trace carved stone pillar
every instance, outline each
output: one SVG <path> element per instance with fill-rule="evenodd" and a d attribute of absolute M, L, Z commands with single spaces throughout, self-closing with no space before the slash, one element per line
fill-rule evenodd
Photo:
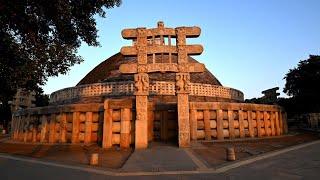
<path fill-rule="evenodd" d="M 139 73 L 134 75 L 135 84 L 136 92 L 135 90 L 136 100 L 136 112 L 135 133 L 135 148 L 140 149 L 147 148 L 148 144 L 148 96 L 147 96 L 149 92 L 149 79 L 148 74 L 144 73 Z"/>
<path fill-rule="evenodd" d="M 189 147 L 190 145 L 190 133 L 189 112 L 189 90 L 188 85 L 190 81 L 190 77 L 189 73 L 177 73 L 176 76 L 176 90 L 178 102 L 177 106 L 178 108 L 178 129 L 179 127 L 178 137 L 179 147 Z"/>

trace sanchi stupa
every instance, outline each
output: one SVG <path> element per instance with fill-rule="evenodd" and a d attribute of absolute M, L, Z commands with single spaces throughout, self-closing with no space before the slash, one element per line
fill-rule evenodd
<path fill-rule="evenodd" d="M 281 107 L 274 105 L 252 104 L 244 103 L 244 96 L 241 91 L 223 86 L 216 77 L 207 70 L 205 66 L 190 56 L 202 54 L 204 48 L 200 45 L 186 45 L 186 38 L 197 38 L 201 32 L 200 27 L 183 27 L 169 28 L 165 27 L 163 22 L 158 22 L 157 27 L 150 29 L 145 28 L 127 29 L 122 30 L 122 38 L 132 40 L 132 46 L 122 47 L 120 52 L 101 63 L 90 72 L 74 87 L 62 89 L 51 94 L 49 106 L 30 108 L 13 113 L 12 128 L 12 137 L 14 141 L 49 143 L 81 143 L 86 144 L 95 143 L 99 144 L 104 148 L 110 148 L 116 145 L 126 149 L 131 146 L 135 148 L 147 148 L 149 143 L 153 141 L 168 141 L 175 142 L 180 147 L 188 147 L 192 141 L 212 140 L 218 140 L 272 136 L 278 136 L 287 133 L 286 113 Z"/>

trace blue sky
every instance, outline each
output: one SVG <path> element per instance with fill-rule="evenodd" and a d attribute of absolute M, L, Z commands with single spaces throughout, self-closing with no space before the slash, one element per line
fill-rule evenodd
<path fill-rule="evenodd" d="M 68 74 L 50 78 L 43 88 L 46 93 L 51 93 L 62 88 L 74 86 L 94 67 L 106 59 L 119 51 L 121 47 L 131 43 L 121 38 L 121 30 L 125 28 L 146 27 L 150 28 L 156 26 L 157 21 L 162 20 L 167 27 L 186 26 L 199 26 L 202 30 L 200 37 L 187 42 L 201 44 L 205 47 L 202 55 L 193 57 L 206 66 L 220 81 L 224 86 L 236 88 L 244 92 L 246 98 L 261 97 L 261 91 L 271 87 L 280 86 L 281 96 L 285 96 L 282 92 L 285 82 L 283 78 L 290 68 L 295 67 L 300 60 L 307 59 L 310 54 L 320 54 L 320 0 L 201 0 L 197 1 L 167 0 L 123 0 L 122 6 L 107 11 L 107 18 L 96 18 L 99 38 L 102 47 L 89 47 L 84 43 L 78 52 L 85 60 L 82 64 L 74 66 Z"/>

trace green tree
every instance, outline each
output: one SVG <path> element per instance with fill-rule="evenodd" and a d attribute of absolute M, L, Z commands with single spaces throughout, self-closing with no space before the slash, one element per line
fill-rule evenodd
<path fill-rule="evenodd" d="M 70 67 L 83 61 L 83 59 L 77 54 L 77 50 L 80 46 L 82 41 L 91 46 L 98 46 L 96 23 L 94 17 L 97 14 L 104 18 L 106 14 L 106 9 L 112 8 L 121 4 L 121 0 L 25 0 L 0 0 L 0 79 L 1 83 L 0 94 L 0 101 L 4 101 L 13 95 L 18 87 L 24 87 L 32 90 L 45 83 L 48 77 L 66 73 Z"/>
<path fill-rule="evenodd" d="M 319 112 L 320 108 L 320 85 L 319 87 L 320 79 L 320 56 L 316 55 L 309 55 L 309 59 L 300 61 L 297 67 L 289 70 L 289 71 L 284 78 L 286 81 L 284 92 L 285 93 L 292 97 L 289 103 L 291 107 L 294 111 L 309 112 L 315 112 L 315 111 Z"/>
<path fill-rule="evenodd" d="M 0 0 L 0 82 L 1 86 L 0 91 L 0 102 L 4 107 L 8 107 L 7 103 L 13 96 L 18 88 L 25 88 L 29 90 L 41 91 L 40 86 L 45 84 L 48 77 L 53 76 L 58 76 L 58 74 L 64 74 L 69 71 L 70 67 L 83 61 L 82 57 L 77 54 L 77 50 L 83 42 L 91 46 L 99 46 L 97 39 L 97 31 L 94 16 L 98 15 L 105 18 L 106 10 L 120 5 L 122 0 Z"/>

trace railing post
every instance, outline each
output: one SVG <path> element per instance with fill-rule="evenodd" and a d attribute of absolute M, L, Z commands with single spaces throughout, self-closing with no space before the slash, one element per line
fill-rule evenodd
<path fill-rule="evenodd" d="M 85 128 L 85 132 L 84 143 L 87 144 L 91 143 L 92 127 L 92 112 L 86 112 Z"/>
<path fill-rule="evenodd" d="M 109 104 L 108 106 L 109 101 L 107 99 L 104 103 L 104 114 L 103 131 L 103 138 L 102 147 L 105 148 L 111 148 L 112 146 L 112 109 L 109 109 Z"/>
<path fill-rule="evenodd" d="M 190 127 L 191 139 L 193 140 L 197 140 L 197 110 L 195 109 L 191 109 L 190 112 Z"/>
<path fill-rule="evenodd" d="M 244 138 L 245 136 L 244 127 L 243 112 L 244 111 L 240 110 L 238 111 L 239 119 L 239 130 L 240 138 Z"/>
<path fill-rule="evenodd" d="M 60 122 L 60 141 L 61 143 L 65 143 L 67 142 L 66 138 L 67 128 L 67 118 L 66 113 L 61 113 Z"/>
<path fill-rule="evenodd" d="M 249 133 L 250 137 L 254 137 L 254 131 L 253 124 L 252 120 L 253 122 L 252 117 L 252 111 L 247 111 L 248 115 L 248 123 L 249 127 L 248 130 L 249 128 Z"/>
<path fill-rule="evenodd" d="M 233 110 L 228 110 L 228 114 L 229 128 L 229 137 L 230 139 L 234 139 L 235 137 L 234 127 L 234 123 Z"/>
<path fill-rule="evenodd" d="M 222 109 L 218 109 L 217 112 L 217 138 L 218 140 L 222 140 L 224 139 L 223 126 L 223 113 Z"/>
<path fill-rule="evenodd" d="M 73 112 L 72 128 L 72 143 L 75 144 L 73 143 L 77 143 L 81 142 L 79 140 L 79 128 L 80 122 L 79 115 L 80 117 L 80 112 Z"/>
<path fill-rule="evenodd" d="M 210 112 L 207 108 L 206 110 L 204 110 L 203 114 L 204 118 L 205 138 L 207 140 L 211 140 L 211 134 L 210 119 Z"/>
<path fill-rule="evenodd" d="M 130 146 L 130 129 L 131 124 L 130 119 L 130 114 L 131 112 L 129 108 L 122 108 L 121 111 L 120 134 L 120 147 L 123 148 L 129 148 Z"/>

